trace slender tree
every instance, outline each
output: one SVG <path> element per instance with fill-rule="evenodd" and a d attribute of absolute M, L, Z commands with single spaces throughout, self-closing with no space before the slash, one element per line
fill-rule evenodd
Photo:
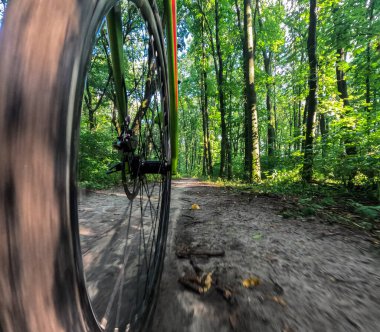
<path fill-rule="evenodd" d="M 200 0 L 197 1 L 197 6 L 200 12 L 204 19 L 205 26 L 208 32 L 211 46 L 215 69 L 218 92 L 219 107 L 221 122 L 221 141 L 220 164 L 219 177 L 225 177 L 226 153 L 226 149 L 229 144 L 228 139 L 227 127 L 226 122 L 226 111 L 224 87 L 225 83 L 224 70 L 224 66 L 221 43 L 220 30 L 220 4 L 219 0 L 215 0 L 214 12 L 215 32 L 215 38 L 211 27 L 205 11 L 204 10 Z"/>
<path fill-rule="evenodd" d="M 249 181 L 261 181 L 260 153 L 259 144 L 258 117 L 257 112 L 257 99 L 255 85 L 255 49 L 254 18 L 252 14 L 252 7 L 251 0 L 244 0 L 244 39 L 246 47 L 245 62 L 245 69 L 249 73 L 246 76 L 246 98 L 247 106 L 245 110 L 245 169 Z"/>
<path fill-rule="evenodd" d="M 375 0 L 371 0 L 368 7 L 368 19 L 369 23 L 368 26 L 369 26 L 367 34 L 367 39 L 368 39 L 367 43 L 366 52 L 366 66 L 365 77 L 366 93 L 365 91 L 366 106 L 365 108 L 368 114 L 367 117 L 367 122 L 370 122 L 371 117 L 370 113 L 370 109 L 369 105 L 371 104 L 371 41 L 370 37 L 373 20 L 374 12 Z"/>
<path fill-rule="evenodd" d="M 303 172 L 302 177 L 304 181 L 310 182 L 312 180 L 313 168 L 313 155 L 314 133 L 315 120 L 317 107 L 317 55 L 316 57 L 317 41 L 316 31 L 317 25 L 317 15 L 316 10 L 317 4 L 317 0 L 310 0 L 309 21 L 307 47 L 309 66 L 309 78 L 308 80 L 309 92 L 306 103 L 307 107 L 306 128 L 304 156 Z"/>
<path fill-rule="evenodd" d="M 269 47 L 263 47 L 262 52 L 264 63 L 264 68 L 266 76 L 266 84 L 265 82 L 266 90 L 266 99 L 267 121 L 267 144 L 268 166 L 270 172 L 274 166 L 275 142 L 275 125 L 273 108 L 272 101 L 272 85 L 273 85 L 271 81 L 272 77 L 272 65 L 273 53 Z M 259 25 L 261 30 L 263 30 L 263 24 L 261 16 L 259 10 L 259 0 L 256 0 L 256 5 Z"/>
<path fill-rule="evenodd" d="M 207 73 L 207 62 L 206 49 L 204 21 L 204 17 L 202 15 L 201 24 L 201 38 L 202 58 L 201 67 L 202 65 L 201 74 L 201 102 L 202 116 L 203 138 L 203 167 L 202 171 L 203 175 L 212 175 L 213 171 L 212 162 L 211 145 L 209 129 L 208 99 Z"/>
<path fill-rule="evenodd" d="M 224 83 L 225 79 L 224 74 L 224 64 L 222 54 L 220 34 L 220 4 L 219 0 L 215 0 L 215 39 L 217 55 L 218 67 L 217 79 L 218 85 L 219 106 L 220 110 L 221 118 L 221 147 L 220 166 L 219 177 L 225 177 L 226 154 L 226 150 L 229 145 L 228 138 L 227 128 L 226 123 L 226 107 L 225 102 Z"/>

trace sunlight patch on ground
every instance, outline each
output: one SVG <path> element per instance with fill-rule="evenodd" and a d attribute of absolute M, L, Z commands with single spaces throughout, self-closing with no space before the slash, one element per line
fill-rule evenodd
<path fill-rule="evenodd" d="M 84 256 L 83 254 L 83 265 L 85 270 L 87 270 L 90 265 L 91 265 L 94 260 L 94 256 L 91 252 L 87 252 Z"/>
<path fill-rule="evenodd" d="M 196 322 L 198 317 L 212 316 L 211 308 L 206 306 L 205 303 L 202 302 L 195 298 L 194 295 L 187 291 L 182 292 L 177 294 L 177 299 L 178 301 L 182 306 L 185 312 L 190 315 L 193 315 L 193 323 L 191 324 L 197 324 Z"/>
<path fill-rule="evenodd" d="M 219 187 L 221 186 L 216 183 L 202 181 L 195 179 L 183 179 L 179 180 L 172 180 L 172 186 L 178 188 L 195 187 L 199 186 L 200 187 Z"/>
<path fill-rule="evenodd" d="M 93 236 L 96 234 L 89 228 L 85 227 L 81 225 L 80 228 L 80 235 L 83 236 Z"/>
<path fill-rule="evenodd" d="M 230 331 L 229 326 L 219 326 L 220 317 L 219 316 L 221 313 L 217 311 L 215 307 L 209 305 L 190 292 L 188 291 L 181 291 L 176 294 L 177 302 L 187 314 L 185 316 L 191 317 L 190 325 L 186 327 L 186 331 L 196 332 L 201 331 L 215 331 L 215 328 L 218 327 L 218 332 Z"/>
<path fill-rule="evenodd" d="M 93 282 L 91 283 L 87 283 L 87 291 L 90 298 L 94 298 L 97 294 L 99 290 L 98 291 L 97 282 Z"/>

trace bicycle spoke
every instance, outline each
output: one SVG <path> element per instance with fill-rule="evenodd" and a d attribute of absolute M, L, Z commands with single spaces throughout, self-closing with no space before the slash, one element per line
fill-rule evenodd
<path fill-rule="evenodd" d="M 123 287 L 122 286 L 123 282 L 123 278 L 126 265 L 129 255 L 130 251 L 127 251 L 129 247 L 125 245 L 123 259 L 123 263 L 120 269 L 120 271 L 114 287 L 112 291 L 110 299 L 108 303 L 107 308 L 103 317 L 101 321 L 101 325 L 105 328 L 106 328 L 108 320 L 109 315 L 115 298 L 117 294 L 118 287 Z M 133 207 L 133 201 L 130 201 L 129 207 L 129 212 L 128 223 L 125 236 L 126 241 L 130 240 L 129 239 L 129 236 L 130 224 Z M 119 295 L 120 293 L 120 288 L 119 289 Z"/>

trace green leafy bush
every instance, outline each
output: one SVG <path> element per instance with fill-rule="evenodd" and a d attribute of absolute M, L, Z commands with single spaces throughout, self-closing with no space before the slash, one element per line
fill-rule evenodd
<path fill-rule="evenodd" d="M 78 166 L 78 179 L 80 186 L 87 188 L 99 189 L 113 186 L 120 182 L 120 173 L 116 173 L 108 175 L 106 173 L 110 165 L 111 165 L 119 161 L 117 151 L 113 150 L 112 143 L 115 138 L 113 133 L 109 130 L 104 130 L 98 129 L 90 130 L 86 128 L 81 128 L 80 139 L 80 144 Z"/>

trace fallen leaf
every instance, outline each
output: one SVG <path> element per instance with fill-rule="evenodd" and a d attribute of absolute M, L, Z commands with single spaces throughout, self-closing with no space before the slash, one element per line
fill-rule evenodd
<path fill-rule="evenodd" d="M 227 300 L 231 299 L 232 295 L 232 292 L 230 290 L 226 289 L 223 291 L 223 297 Z"/>
<path fill-rule="evenodd" d="M 193 205 L 192 203 L 191 209 L 194 210 L 199 210 L 200 209 L 199 205 L 194 203 Z"/>
<path fill-rule="evenodd" d="M 224 299 L 228 301 L 230 301 L 232 297 L 232 292 L 229 288 L 225 288 L 218 286 L 216 286 L 216 290 L 221 293 Z"/>
<path fill-rule="evenodd" d="M 259 285 L 261 281 L 260 280 L 258 277 L 252 277 L 245 279 L 242 281 L 242 285 L 246 288 L 249 288 Z"/>
<path fill-rule="evenodd" d="M 260 233 L 255 233 L 252 237 L 252 239 L 256 240 L 260 240 L 262 238 L 262 234 Z"/>
<path fill-rule="evenodd" d="M 212 283 L 212 272 L 209 273 L 204 277 L 202 281 L 203 289 L 203 293 L 207 292 L 211 287 Z"/>
<path fill-rule="evenodd" d="M 285 307 L 286 306 L 286 302 L 284 301 L 282 297 L 278 296 L 273 296 L 271 299 L 275 302 Z"/>
<path fill-rule="evenodd" d="M 183 277 L 179 278 L 178 281 L 186 287 L 200 294 L 204 294 L 204 293 L 208 292 L 212 285 L 212 272 L 206 274 L 206 273 L 202 276 L 198 276 L 194 274 L 188 274 Z"/>

